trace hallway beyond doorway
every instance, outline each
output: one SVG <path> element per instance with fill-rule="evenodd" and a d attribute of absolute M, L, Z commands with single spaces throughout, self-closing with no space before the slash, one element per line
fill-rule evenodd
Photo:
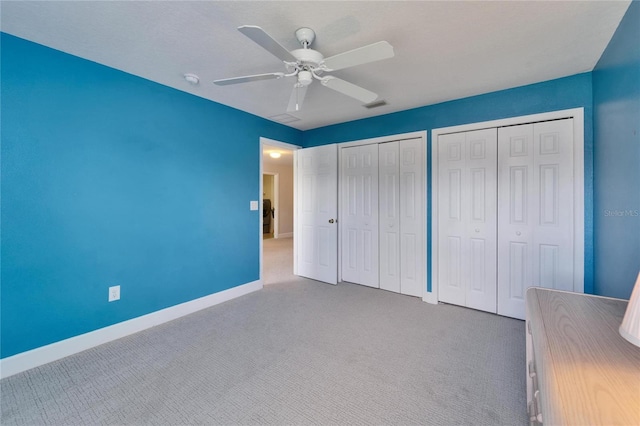
<path fill-rule="evenodd" d="M 264 268 L 263 273 L 264 285 L 280 283 L 290 281 L 296 278 L 293 274 L 293 238 L 268 238 L 263 240 L 263 261 Z"/>

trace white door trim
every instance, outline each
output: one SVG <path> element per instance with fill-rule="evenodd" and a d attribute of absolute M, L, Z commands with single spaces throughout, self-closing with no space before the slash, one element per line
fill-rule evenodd
<path fill-rule="evenodd" d="M 437 145 L 438 137 L 443 134 L 469 131 L 495 127 L 500 127 L 566 118 L 573 118 L 574 152 L 574 251 L 574 290 L 584 292 L 584 174 L 584 108 L 574 108 L 537 114 L 494 120 L 435 129 L 431 130 L 432 164 L 431 172 L 432 202 L 431 250 L 432 255 L 431 282 L 431 292 L 425 292 L 424 301 L 434 304 L 438 304 L 438 253 L 437 249 L 438 233 L 438 174 Z"/>
<path fill-rule="evenodd" d="M 259 281 L 261 285 L 264 283 L 263 266 L 263 221 L 262 217 L 263 193 L 263 175 L 264 171 L 263 158 L 263 153 L 264 145 L 279 147 L 287 150 L 296 151 L 302 147 L 295 145 L 263 137 L 260 137 L 259 142 L 259 191 L 258 195 L 259 217 L 258 229 L 259 251 L 259 260 L 260 266 Z M 294 160 L 294 204 L 296 199 L 295 178 L 296 168 Z M 295 258 L 295 238 L 294 240 L 294 274 L 296 266 Z M 295 229 L 295 211 L 294 214 L 294 231 Z M 277 186 L 273 191 L 278 191 Z M 276 230 L 274 227 L 274 237 Z M 274 187 L 276 184 L 274 179 L 274 181 Z"/>
<path fill-rule="evenodd" d="M 362 145 L 372 144 L 376 144 L 388 142 L 397 141 L 408 139 L 422 138 L 426 144 L 427 130 L 424 131 L 419 131 L 392 135 L 372 138 L 338 143 L 338 148 L 341 148 Z M 426 156 L 426 149 L 425 151 L 425 158 Z"/>
<path fill-rule="evenodd" d="M 427 296 L 427 277 L 429 273 L 426 266 L 429 255 L 427 242 L 428 238 L 429 230 L 427 226 L 427 178 L 428 169 L 427 166 L 427 130 L 419 131 L 392 135 L 372 138 L 338 143 L 339 154 L 337 158 L 341 159 L 342 153 L 342 148 L 371 144 L 376 144 L 417 138 L 421 139 L 424 147 L 423 156 L 424 165 L 423 172 L 423 200 L 424 204 L 423 225 L 424 232 L 423 247 L 423 277 L 424 281 L 422 295 L 424 301 Z M 342 282 L 341 269 L 342 271 L 341 259 L 342 255 L 340 242 L 337 247 L 338 251 L 338 282 Z M 339 166 L 338 171 L 338 187 L 340 188 L 342 177 L 341 169 Z M 338 230 L 338 243 L 342 238 L 339 225 Z M 338 212 L 340 212 L 340 203 L 338 203 Z M 337 200 L 340 201 L 340 193 Z"/>

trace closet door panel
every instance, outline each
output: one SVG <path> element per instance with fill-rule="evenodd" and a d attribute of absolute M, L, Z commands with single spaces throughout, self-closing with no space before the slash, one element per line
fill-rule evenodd
<path fill-rule="evenodd" d="M 499 128 L 498 155 L 498 186 L 499 196 L 498 219 L 498 250 L 499 254 L 498 271 L 498 314 L 516 317 L 521 310 L 524 316 L 524 301 L 526 288 L 533 284 L 533 225 L 535 213 L 535 203 L 534 166 L 533 161 L 534 153 L 533 124 Z"/>
<path fill-rule="evenodd" d="M 467 153 L 465 184 L 463 186 L 462 210 L 466 217 L 466 249 L 468 268 L 466 295 L 466 306 L 476 309 L 496 313 L 496 288 L 497 238 L 496 234 L 497 194 L 496 182 L 497 176 L 497 129 L 487 129 L 466 133 Z"/>
<path fill-rule="evenodd" d="M 423 197 L 424 191 L 424 149 L 421 138 L 400 141 L 399 145 L 400 167 L 400 208 L 399 212 L 400 220 L 401 249 L 400 253 L 401 273 L 400 293 L 408 295 L 421 297 L 426 284 L 424 278 L 424 265 L 426 261 L 423 240 L 424 236 L 423 219 L 425 214 Z"/>
<path fill-rule="evenodd" d="M 508 256 L 501 259 L 500 265 L 503 266 L 508 273 L 508 284 L 504 288 L 500 287 L 499 291 L 506 291 L 500 295 L 513 303 L 518 303 L 525 299 L 525 292 L 529 285 L 532 270 L 531 266 L 532 262 L 532 257 L 530 253 L 532 245 L 526 242 L 510 241 L 508 247 Z M 499 306 L 498 313 L 505 314 L 500 312 L 500 304 Z"/>
<path fill-rule="evenodd" d="M 437 246 L 439 255 L 438 262 L 437 282 L 439 294 L 439 300 L 449 303 L 466 306 L 466 281 L 468 274 L 468 268 L 463 259 L 468 257 L 464 250 L 467 228 L 463 218 L 462 200 L 463 174 L 466 167 L 466 136 L 463 132 L 454 134 L 440 135 L 437 142 L 438 170 L 438 237 Z"/>
<path fill-rule="evenodd" d="M 497 131 L 496 128 L 445 135 L 441 135 L 438 140 L 438 274 L 439 300 L 490 312 L 496 312 L 496 287 L 497 239 L 496 235 L 497 193 L 496 183 L 497 175 Z"/>
<path fill-rule="evenodd" d="M 539 123 L 535 123 L 533 131 L 534 139 L 534 178 L 538 196 L 536 200 L 537 204 L 535 230 L 533 241 L 536 252 L 534 256 L 533 273 L 535 285 L 562 290 L 573 291 L 574 276 L 573 263 L 574 250 L 573 171 L 573 119 L 566 119 Z"/>
<path fill-rule="evenodd" d="M 525 319 L 524 295 L 529 286 L 538 286 L 573 291 L 574 273 L 573 257 L 574 253 L 573 195 L 573 127 L 572 118 L 503 128 L 499 129 L 499 221 L 498 314 Z"/>
<path fill-rule="evenodd" d="M 364 145 L 342 149 L 341 161 L 342 179 L 343 184 L 342 193 L 341 221 L 342 251 L 342 280 L 374 287 L 379 287 L 378 246 L 378 145 Z"/>
<path fill-rule="evenodd" d="M 379 201 L 380 205 L 379 214 L 380 254 L 380 288 L 398 293 L 400 292 L 400 277 L 401 273 L 400 262 L 400 193 L 399 141 L 380 144 L 378 147 L 379 151 Z"/>

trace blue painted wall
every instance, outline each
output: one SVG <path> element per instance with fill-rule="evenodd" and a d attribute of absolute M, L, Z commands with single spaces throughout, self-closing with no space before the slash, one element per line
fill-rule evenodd
<path fill-rule="evenodd" d="M 640 1 L 633 1 L 593 72 L 594 94 L 594 122 L 595 144 L 594 148 L 595 202 L 595 220 L 594 225 L 595 247 L 595 292 L 614 297 L 629 298 L 640 267 Z"/>
<path fill-rule="evenodd" d="M 431 129 L 451 126 L 579 107 L 584 107 L 585 205 L 585 293 L 592 293 L 594 289 L 593 284 L 593 163 L 592 80 L 591 72 L 545 82 L 491 93 L 366 119 L 344 123 L 307 131 L 303 134 L 303 146 L 308 147 L 337 142 L 356 140 L 422 130 L 428 130 L 427 153 L 427 168 L 431 170 L 431 146 L 430 133 Z M 427 175 L 427 228 L 431 230 L 431 175 Z M 427 279 L 427 288 L 431 292 L 431 275 Z M 431 247 L 431 236 L 429 231 L 427 244 Z M 428 270 L 431 270 L 431 257 L 427 261 Z"/>
<path fill-rule="evenodd" d="M 58 51 L 4 34 L 1 35 L 2 186 L 1 353 L 2 358 L 259 279 L 259 212 L 249 210 L 249 201 L 259 199 L 260 136 L 300 145 L 302 132 Z M 108 285 L 121 285 L 122 300 L 108 304 Z"/>

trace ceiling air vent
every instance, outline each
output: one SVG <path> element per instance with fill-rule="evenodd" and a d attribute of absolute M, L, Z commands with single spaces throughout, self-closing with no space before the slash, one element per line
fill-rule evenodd
<path fill-rule="evenodd" d="M 365 108 L 370 109 L 380 107 L 388 104 L 386 102 L 384 99 L 382 99 L 368 104 L 366 104 L 364 106 Z"/>
<path fill-rule="evenodd" d="M 301 120 L 300 119 L 294 116 L 285 113 L 277 115 L 271 116 L 270 115 L 269 119 L 275 121 L 285 124 L 297 121 Z"/>

